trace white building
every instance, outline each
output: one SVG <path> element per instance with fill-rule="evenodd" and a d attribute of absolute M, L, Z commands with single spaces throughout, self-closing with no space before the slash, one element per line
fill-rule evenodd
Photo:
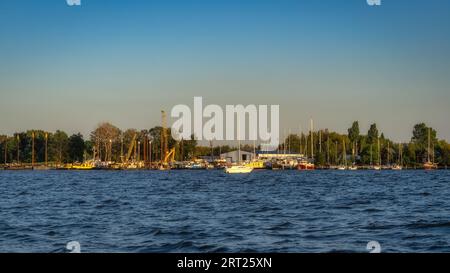
<path fill-rule="evenodd" d="M 227 162 L 231 163 L 235 163 L 239 162 L 239 151 L 234 151 L 222 154 L 221 155 L 221 159 L 223 159 L 227 160 Z M 241 151 L 240 153 L 241 157 L 240 162 L 249 161 L 253 160 L 254 156 L 254 154 L 249 152 Z"/>

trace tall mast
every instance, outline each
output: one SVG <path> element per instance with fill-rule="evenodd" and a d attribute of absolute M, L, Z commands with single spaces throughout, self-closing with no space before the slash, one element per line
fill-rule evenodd
<path fill-rule="evenodd" d="M 150 168 L 152 168 L 152 140 L 149 140 L 149 163 Z M 182 159 L 183 161 L 183 158 Z"/>
<path fill-rule="evenodd" d="M 143 143 L 143 159 L 145 165 L 147 162 L 147 143 L 148 143 L 147 139 L 147 135 L 145 133 Z"/>
<path fill-rule="evenodd" d="M 253 143 L 253 152 L 254 152 L 253 156 L 253 160 L 257 159 L 256 158 L 256 140 L 254 140 Z"/>
<path fill-rule="evenodd" d="M 299 131 L 299 153 L 302 154 L 303 154 L 302 143 L 302 128 L 300 124 Z"/>
<path fill-rule="evenodd" d="M 428 162 L 431 162 L 430 154 L 431 152 L 431 128 L 428 128 L 428 148 L 427 152 Z"/>
<path fill-rule="evenodd" d="M 391 164 L 390 163 L 390 144 L 388 140 L 387 155 L 387 165 Z"/>
<path fill-rule="evenodd" d="M 289 129 L 288 142 L 288 151 L 290 155 L 291 152 L 291 129 Z"/>
<path fill-rule="evenodd" d="M 345 166 L 347 166 L 346 149 L 345 140 L 343 137 L 343 162 Z"/>
<path fill-rule="evenodd" d="M 327 141 L 327 164 L 330 165 L 330 141 L 329 136 L 328 134 Z"/>
<path fill-rule="evenodd" d="M 372 167 L 373 163 L 373 144 L 371 144 L 370 147 L 370 164 Z"/>
<path fill-rule="evenodd" d="M 378 161 L 380 167 L 381 165 L 381 149 L 380 140 L 378 137 Z"/>
<path fill-rule="evenodd" d="M 33 130 L 32 135 L 32 167 L 34 167 L 35 161 L 35 134 Z"/>
<path fill-rule="evenodd" d="M 108 146 L 108 159 L 107 159 L 110 163 L 112 159 L 112 139 L 109 139 Z"/>
<path fill-rule="evenodd" d="M 313 119 L 311 119 L 311 159 L 314 159 L 314 140 L 313 136 L 314 128 Z"/>
<path fill-rule="evenodd" d="M 124 139 L 122 134 L 121 139 L 121 156 L 120 156 L 122 164 L 124 161 Z"/>
<path fill-rule="evenodd" d="M 140 162 L 141 160 L 141 141 L 138 141 L 138 145 L 137 150 L 138 151 L 137 154 L 137 161 Z"/>
<path fill-rule="evenodd" d="M 308 149 L 309 151 L 308 144 L 308 137 L 309 139 L 308 135 L 305 135 L 305 141 L 304 152 L 307 159 L 308 157 Z"/>
<path fill-rule="evenodd" d="M 45 166 L 48 166 L 48 134 L 46 131 L 45 136 Z"/>
<path fill-rule="evenodd" d="M 353 142 L 352 147 L 352 160 L 354 164 L 356 162 L 357 150 L 357 142 L 355 142 L 357 141 Z"/>
<path fill-rule="evenodd" d="M 20 163 L 20 137 L 17 133 L 16 139 L 17 137 L 17 163 Z"/>
<path fill-rule="evenodd" d="M 339 142 L 335 141 L 335 160 L 334 164 L 338 164 L 338 143 Z"/>
<path fill-rule="evenodd" d="M 161 149 L 161 161 L 163 161 L 164 157 L 167 155 L 168 151 L 168 145 L 167 126 L 167 117 L 165 111 L 161 111 L 162 119 L 162 130 Z"/>
<path fill-rule="evenodd" d="M 322 130 L 319 130 L 319 152 L 321 155 L 322 151 Z"/>
<path fill-rule="evenodd" d="M 237 130 L 238 146 L 238 162 L 240 165 L 241 161 L 241 148 L 240 131 L 240 122 L 238 117 L 237 122 Z"/>
<path fill-rule="evenodd" d="M 8 137 L 6 136 L 4 140 L 4 163 L 6 167 L 7 161 L 7 151 Z"/>
<path fill-rule="evenodd" d="M 302 127 L 300 124 L 299 129 L 300 129 L 298 137 L 299 149 L 297 150 L 301 153 L 299 154 L 302 154 L 302 141 L 303 143 L 302 138 Z"/>

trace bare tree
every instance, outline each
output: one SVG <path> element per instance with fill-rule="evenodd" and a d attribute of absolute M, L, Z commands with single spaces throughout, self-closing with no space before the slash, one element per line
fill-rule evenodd
<path fill-rule="evenodd" d="M 117 143 L 120 142 L 121 130 L 115 126 L 107 122 L 99 124 L 97 128 L 92 132 L 90 136 L 92 141 L 97 146 L 96 150 L 98 153 L 98 159 L 107 161 L 112 159 L 112 151 L 113 143 Z M 102 150 L 104 150 L 104 154 L 101 153 Z"/>

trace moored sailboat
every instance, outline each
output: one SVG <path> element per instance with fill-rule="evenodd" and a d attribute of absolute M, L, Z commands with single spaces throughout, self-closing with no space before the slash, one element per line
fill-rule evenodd
<path fill-rule="evenodd" d="M 427 161 L 423 166 L 425 170 L 434 170 L 438 168 L 438 165 L 432 161 L 435 159 L 432 160 L 431 155 L 431 150 L 432 152 L 431 145 L 431 128 L 428 128 L 428 142 L 427 157 Z"/>
<path fill-rule="evenodd" d="M 343 139 L 342 142 L 343 145 L 342 146 L 343 150 L 342 148 L 342 162 L 343 164 L 339 166 L 338 165 L 338 170 L 345 170 L 349 169 L 347 167 L 347 157 L 346 150 L 345 139 Z"/>
<path fill-rule="evenodd" d="M 399 156 L 398 160 L 399 159 L 397 164 L 395 164 L 392 166 L 392 170 L 403 170 L 403 157 L 402 144 L 399 144 Z"/>
<path fill-rule="evenodd" d="M 314 128 L 314 124 L 312 118 L 311 121 L 311 139 L 310 143 L 311 147 L 311 160 L 308 160 L 307 157 L 307 144 L 305 148 L 306 152 L 306 158 L 302 158 L 298 163 L 297 168 L 299 170 L 315 170 L 314 157 L 314 140 L 313 136 L 314 132 L 313 130 Z"/>

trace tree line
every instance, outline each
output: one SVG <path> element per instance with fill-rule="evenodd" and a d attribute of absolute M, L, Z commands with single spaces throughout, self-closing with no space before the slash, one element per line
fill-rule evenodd
<path fill-rule="evenodd" d="M 444 140 L 437 139 L 437 131 L 423 123 L 414 126 L 411 139 L 408 143 L 397 143 L 387 138 L 378 129 L 376 124 L 372 124 L 366 134 L 361 134 L 358 121 L 354 121 L 346 134 L 340 134 L 326 129 L 298 135 L 292 134 L 286 137 L 279 147 L 279 152 L 301 153 L 314 158 L 317 165 L 338 165 L 345 161 L 356 164 L 397 163 L 412 167 L 421 165 L 430 157 L 433 161 L 443 166 L 450 166 L 450 145 Z M 129 152 L 133 139 L 135 144 L 131 152 L 134 159 L 159 161 L 164 153 L 161 143 L 163 128 L 159 126 L 144 130 L 128 129 L 123 131 L 109 123 L 100 123 L 86 140 L 81 133 L 70 135 L 62 131 L 48 132 L 40 130 L 30 130 L 9 136 L 0 135 L 0 163 L 32 163 L 33 134 L 34 140 L 35 162 L 73 163 L 93 159 L 121 162 Z M 218 146 L 199 146 L 194 136 L 189 139 L 177 141 L 171 137 L 170 129 L 167 129 L 168 147 L 176 151 L 175 159 L 179 161 L 189 160 L 201 156 L 218 155 L 237 149 L 228 145 Z M 253 145 L 245 145 L 240 149 L 250 152 L 254 150 Z M 428 135 L 430 131 L 431 150 L 428 150 Z M 313 141 L 311 146 L 311 133 Z"/>
<path fill-rule="evenodd" d="M 390 164 L 401 164 L 411 167 L 418 167 L 428 160 L 428 158 L 442 166 L 446 166 L 450 165 L 450 144 L 443 140 L 438 140 L 436 130 L 423 123 L 418 124 L 414 126 L 411 139 L 406 143 L 397 143 L 389 139 L 382 133 L 378 129 L 376 124 L 372 124 L 366 134 L 361 134 L 358 120 L 355 121 L 345 134 L 341 134 L 324 129 L 312 133 L 313 146 L 311 143 L 311 133 L 298 135 L 288 135 L 280 146 L 280 149 L 304 154 L 310 157 L 313 156 L 317 165 L 338 165 L 344 162 L 352 163 L 362 165 L 379 164 L 383 165 Z M 430 141 L 430 149 L 427 148 Z"/>
<path fill-rule="evenodd" d="M 59 164 L 81 162 L 92 159 L 104 161 L 122 162 L 131 150 L 131 160 L 159 161 L 164 153 L 161 146 L 161 140 L 163 128 L 159 126 L 149 129 L 142 130 L 132 129 L 122 130 L 110 123 L 105 122 L 100 124 L 90 134 L 87 139 L 81 133 L 74 134 L 69 136 L 66 132 L 59 130 L 55 132 L 47 132 L 40 130 L 28 130 L 24 132 L 16 133 L 12 136 L 0 135 L 0 164 L 19 163 L 31 163 L 32 159 L 33 141 L 34 143 L 34 154 L 36 163 L 42 163 L 47 162 Z M 212 150 L 208 147 L 200 147 L 193 136 L 189 139 L 178 141 L 172 138 L 170 129 L 167 129 L 168 147 L 176 149 L 176 153 L 175 159 L 180 161 L 189 160 L 196 157 L 204 155 L 210 155 Z M 214 147 L 214 153 L 231 151 L 233 148 L 226 146 Z"/>

